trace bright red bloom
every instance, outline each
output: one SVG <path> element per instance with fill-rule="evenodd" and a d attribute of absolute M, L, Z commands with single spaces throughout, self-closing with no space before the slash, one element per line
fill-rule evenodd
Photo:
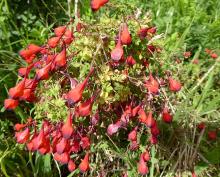
<path fill-rule="evenodd" d="M 49 77 L 49 73 L 51 69 L 51 64 L 53 63 L 50 63 L 48 64 L 44 67 L 38 70 L 36 70 L 36 80 L 47 80 Z"/>
<path fill-rule="evenodd" d="M 101 7 L 106 4 L 109 0 L 91 0 L 91 9 L 94 11 L 96 11 L 100 9 L 100 7 Z"/>
<path fill-rule="evenodd" d="M 188 52 L 184 52 L 183 56 L 184 54 L 184 58 L 189 58 L 191 56 L 191 52 L 189 50 Z"/>
<path fill-rule="evenodd" d="M 82 137 L 80 143 L 80 144 L 83 150 L 84 149 L 88 149 L 90 146 L 90 139 L 87 137 Z"/>
<path fill-rule="evenodd" d="M 76 169 L 76 166 L 73 160 L 69 160 L 68 165 L 68 169 L 71 173 L 72 172 Z"/>
<path fill-rule="evenodd" d="M 18 98 L 23 95 L 24 90 L 25 86 L 25 80 L 27 79 L 24 79 L 18 83 L 15 87 L 9 89 L 9 94 L 10 98 L 16 99 L 17 98 Z"/>
<path fill-rule="evenodd" d="M 91 68 L 91 69 L 88 75 L 85 80 L 81 83 L 80 83 L 74 88 L 67 93 L 66 98 L 70 106 L 71 105 L 72 105 L 76 103 L 82 99 L 82 95 L 85 88 L 89 79 L 89 78 L 92 74 L 94 70 L 94 68 Z"/>
<path fill-rule="evenodd" d="M 23 131 L 19 132 L 17 132 L 15 133 L 16 141 L 21 144 L 23 144 L 27 142 L 30 136 L 30 131 L 28 127 Z"/>
<path fill-rule="evenodd" d="M 173 117 L 169 112 L 168 108 L 166 107 L 165 106 L 162 112 L 162 118 L 164 122 L 168 123 L 172 122 Z"/>
<path fill-rule="evenodd" d="M 126 63 L 130 66 L 132 66 L 136 64 L 136 63 L 135 59 L 131 56 L 128 56 L 126 60 Z"/>
<path fill-rule="evenodd" d="M 197 126 L 200 131 L 204 129 L 205 129 L 206 126 L 204 122 L 202 122 L 197 125 Z"/>
<path fill-rule="evenodd" d="M 120 59 L 121 61 L 121 59 L 124 54 L 123 48 L 120 40 L 119 39 L 116 46 L 111 52 L 111 56 L 112 60 L 116 61 L 117 63 Z"/>
<path fill-rule="evenodd" d="M 79 165 L 79 167 L 80 171 L 84 173 L 84 172 L 88 171 L 90 167 L 89 166 L 89 153 L 87 152 L 84 158 Z"/>
<path fill-rule="evenodd" d="M 77 107 L 76 107 L 75 111 L 75 115 L 78 116 L 83 116 L 85 117 L 91 114 L 93 104 L 95 99 L 95 95 L 93 95 L 93 96 L 84 102 L 82 103 Z"/>
<path fill-rule="evenodd" d="M 153 119 L 153 115 L 152 111 L 149 111 L 148 116 L 147 114 L 147 118 L 144 123 L 146 124 L 146 126 L 151 128 L 152 127 L 156 124 L 156 122 L 154 118 Z"/>
<path fill-rule="evenodd" d="M 215 130 L 211 130 L 208 132 L 208 136 L 210 140 L 216 140 L 217 136 L 217 131 Z"/>
<path fill-rule="evenodd" d="M 73 34 L 71 30 L 66 30 L 66 33 L 65 31 L 63 38 L 66 45 L 67 43 L 67 45 L 72 43 L 72 42 L 74 38 Z"/>
<path fill-rule="evenodd" d="M 10 109 L 8 110 L 12 109 L 15 109 L 18 105 L 19 104 L 18 100 L 11 99 L 9 98 L 10 99 L 5 99 L 4 101 L 4 105 L 5 109 Z"/>
<path fill-rule="evenodd" d="M 54 30 L 55 35 L 58 37 L 62 36 L 65 32 L 66 28 L 66 26 L 58 26 L 60 27 L 56 27 Z"/>
<path fill-rule="evenodd" d="M 65 48 L 58 54 L 57 54 L 54 60 L 54 65 L 55 63 L 56 68 L 60 68 L 66 66 L 67 61 L 66 58 L 66 49 Z"/>
<path fill-rule="evenodd" d="M 149 171 L 146 163 L 141 156 L 140 159 L 137 165 L 138 171 L 138 173 L 142 175 L 146 175 Z"/>
<path fill-rule="evenodd" d="M 54 154 L 54 159 L 62 164 L 67 164 L 69 162 L 70 156 L 67 152 L 65 152 L 61 154 L 57 153 Z"/>
<path fill-rule="evenodd" d="M 72 114 L 69 114 L 65 123 L 62 127 L 61 131 L 64 138 L 69 139 L 71 136 L 74 130 L 73 128 L 72 121 Z"/>
<path fill-rule="evenodd" d="M 111 136 L 112 135 L 116 133 L 120 127 L 120 122 L 118 122 L 114 124 L 110 124 L 107 129 L 107 134 Z"/>
<path fill-rule="evenodd" d="M 214 59 L 218 58 L 218 55 L 216 53 L 212 53 L 211 52 L 210 57 Z"/>
<path fill-rule="evenodd" d="M 180 91 L 182 86 L 181 87 L 181 83 L 175 80 L 171 77 L 170 76 L 168 80 L 169 82 L 169 89 L 174 92 L 176 92 Z"/>
<path fill-rule="evenodd" d="M 135 127 L 128 135 L 128 140 L 133 141 L 137 141 L 137 127 Z"/>
<path fill-rule="evenodd" d="M 67 139 L 63 138 L 60 138 L 62 139 L 56 144 L 56 149 L 57 153 L 61 154 L 64 153 L 64 152 L 69 145 L 68 146 L 69 142 Z"/>
<path fill-rule="evenodd" d="M 159 84 L 156 79 L 155 80 L 151 73 L 150 72 L 149 78 L 150 79 L 146 80 L 144 85 L 148 90 L 150 93 L 157 94 L 159 90 Z"/>
<path fill-rule="evenodd" d="M 48 43 L 49 47 L 53 48 L 57 47 L 58 44 L 60 40 L 60 37 L 51 37 L 48 41 Z"/>
<path fill-rule="evenodd" d="M 142 152 L 142 157 L 145 162 L 149 161 L 150 159 L 150 155 L 148 151 L 146 150 L 143 154 Z"/>
<path fill-rule="evenodd" d="M 131 44 L 132 40 L 131 35 L 128 28 L 127 24 L 124 24 L 122 28 L 121 35 L 121 43 L 125 45 L 127 45 Z"/>
<path fill-rule="evenodd" d="M 151 128 L 151 134 L 156 137 L 160 134 L 160 129 L 159 131 L 156 121 L 155 123 Z"/>

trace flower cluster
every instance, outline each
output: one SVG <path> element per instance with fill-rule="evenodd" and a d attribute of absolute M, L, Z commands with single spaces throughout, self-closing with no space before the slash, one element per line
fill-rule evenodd
<path fill-rule="evenodd" d="M 159 58 L 162 49 L 157 45 L 152 42 L 156 36 L 157 28 L 153 26 L 142 26 L 139 28 L 135 28 L 136 33 L 132 33 L 127 22 L 121 23 L 118 34 L 113 41 L 115 44 L 112 48 L 108 41 L 112 39 L 108 37 L 102 39 L 102 43 L 106 50 L 103 53 L 103 57 L 108 58 L 107 62 L 100 61 L 94 62 L 95 56 L 90 63 L 90 70 L 87 74 L 86 78 L 80 82 L 72 78 L 68 70 L 73 57 L 79 57 L 81 51 L 74 51 L 70 50 L 71 44 L 73 47 L 78 39 L 74 37 L 81 34 L 88 29 L 78 22 L 75 32 L 72 27 L 73 21 L 70 21 L 67 25 L 54 28 L 54 36 L 48 39 L 47 44 L 40 46 L 30 44 L 27 48 L 20 51 L 20 55 L 26 62 L 28 66 L 20 68 L 18 72 L 21 80 L 17 85 L 9 90 L 9 98 L 5 100 L 5 109 L 15 109 L 18 105 L 20 101 L 33 102 L 38 101 L 35 95 L 38 85 L 48 79 L 55 73 L 70 80 L 70 86 L 63 89 L 62 99 L 65 100 L 69 113 L 64 123 L 63 120 L 51 121 L 46 118 L 40 123 L 31 118 L 27 119 L 27 123 L 15 125 L 16 134 L 15 136 L 18 143 L 25 144 L 29 151 L 37 151 L 43 155 L 45 154 L 52 153 L 55 159 L 62 164 L 68 164 L 69 171 L 74 171 L 77 163 L 81 172 L 85 172 L 89 170 L 89 165 L 90 145 L 98 139 L 91 138 L 96 130 L 101 121 L 106 130 L 108 136 L 115 136 L 121 131 L 131 130 L 128 134 L 127 138 L 130 143 L 130 150 L 134 151 L 138 149 L 141 142 L 138 137 L 141 133 L 143 127 L 150 132 L 149 144 L 157 144 L 160 131 L 158 125 L 158 117 L 162 116 L 162 120 L 166 123 L 171 123 L 173 118 L 169 106 L 166 92 L 176 93 L 181 90 L 182 84 L 172 76 L 171 71 L 163 70 L 159 72 L 155 70 L 154 64 Z M 129 94 L 125 95 L 126 100 L 110 102 L 105 100 L 103 104 L 100 100 L 101 95 L 105 95 L 105 90 L 102 86 L 103 80 L 98 80 L 99 76 L 103 74 L 100 68 L 100 63 L 102 68 L 107 65 L 114 74 L 111 77 L 120 72 L 124 79 L 112 80 L 108 78 L 108 82 L 113 87 L 125 85 L 129 87 Z M 147 161 L 151 160 L 147 149 L 141 153 L 137 167 L 139 174 L 148 174 Z M 92 9 L 95 11 L 109 1 L 97 1 L 93 0 L 91 4 Z M 84 93 L 89 90 L 89 98 L 84 97 Z M 88 87 L 89 85 L 97 90 L 92 92 Z M 103 119 L 109 114 L 113 116 L 107 120 Z M 76 155 L 74 161 L 71 157 L 72 153 Z M 115 80 L 122 83 L 113 85 Z M 135 66 L 139 67 L 138 72 L 135 72 Z M 34 71 L 34 77 L 31 78 L 31 71 Z M 81 123 L 80 118 L 86 118 Z M 128 19 L 131 21 L 138 21 L 133 19 Z M 96 109 L 94 112 L 94 103 Z M 81 154 L 85 154 L 83 158 Z M 82 158 L 81 162 L 78 161 Z"/>

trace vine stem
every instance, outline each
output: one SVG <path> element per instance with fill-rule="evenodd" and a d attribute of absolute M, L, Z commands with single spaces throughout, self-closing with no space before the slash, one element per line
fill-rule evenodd
<path fill-rule="evenodd" d="M 76 31 L 76 27 L 78 23 L 78 0 L 75 0 L 75 4 L 74 13 L 75 20 L 74 31 Z"/>

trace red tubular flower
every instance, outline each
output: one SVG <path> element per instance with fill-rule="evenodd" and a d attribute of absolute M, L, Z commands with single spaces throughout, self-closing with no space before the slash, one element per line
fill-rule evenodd
<path fill-rule="evenodd" d="M 62 67 L 66 66 L 67 61 L 66 58 L 66 49 L 65 48 L 55 57 L 54 61 L 56 68 L 62 68 Z"/>
<path fill-rule="evenodd" d="M 30 136 L 30 131 L 28 127 L 23 131 L 14 133 L 16 134 L 15 135 L 17 143 L 22 144 L 26 143 L 28 140 Z"/>
<path fill-rule="evenodd" d="M 90 166 L 89 168 L 89 153 L 87 152 L 84 158 L 79 165 L 79 168 L 82 173 L 83 173 L 89 170 Z"/>
<path fill-rule="evenodd" d="M 90 139 L 87 137 L 82 137 L 80 143 L 80 144 L 83 150 L 84 149 L 88 149 L 90 146 Z"/>
<path fill-rule="evenodd" d="M 169 84 L 169 89 L 174 92 L 176 92 L 180 91 L 182 86 L 181 87 L 181 83 L 175 80 L 171 77 L 168 78 Z"/>
<path fill-rule="evenodd" d="M 147 29 L 147 33 L 153 34 L 152 35 L 156 33 L 157 29 L 156 27 L 150 27 Z"/>
<path fill-rule="evenodd" d="M 49 153 L 51 150 L 50 144 L 50 140 L 49 137 L 46 137 L 41 147 L 38 149 L 39 153 L 43 155 Z"/>
<path fill-rule="evenodd" d="M 18 75 L 22 77 L 26 75 L 27 71 L 28 68 L 24 67 L 20 68 L 19 67 L 18 74 Z"/>
<path fill-rule="evenodd" d="M 11 99 L 9 98 L 10 99 L 5 99 L 4 101 L 4 105 L 5 109 L 11 110 L 9 109 L 15 109 L 18 105 L 19 104 L 18 100 Z"/>
<path fill-rule="evenodd" d="M 26 59 L 24 60 L 28 63 L 31 63 L 33 60 L 35 56 L 31 51 L 27 49 L 24 49 L 20 51 L 19 54 L 23 59 Z"/>
<path fill-rule="evenodd" d="M 137 128 L 139 127 L 135 127 L 128 135 L 128 140 L 133 141 L 137 141 Z"/>
<path fill-rule="evenodd" d="M 142 157 L 145 162 L 149 161 L 150 159 L 150 155 L 148 151 L 146 150 L 143 154 L 142 152 Z"/>
<path fill-rule="evenodd" d="M 88 75 L 85 80 L 81 83 L 77 85 L 76 86 L 76 87 L 71 90 L 67 93 L 66 98 L 70 106 L 71 105 L 72 105 L 76 103 L 82 99 L 82 95 L 85 88 L 88 82 L 89 78 L 92 74 L 94 70 L 94 68 L 91 68 L 91 69 Z"/>
<path fill-rule="evenodd" d="M 14 129 L 15 131 L 19 131 L 27 126 L 27 124 L 15 124 Z"/>
<path fill-rule="evenodd" d="M 193 171 L 192 173 L 192 177 L 197 177 L 195 172 Z"/>
<path fill-rule="evenodd" d="M 152 111 L 149 111 L 148 116 L 147 114 L 147 118 L 145 122 L 146 126 L 151 128 L 151 127 L 155 126 L 156 122 L 154 118 L 153 119 L 153 115 Z"/>
<path fill-rule="evenodd" d="M 211 52 L 210 57 L 214 59 L 218 58 L 218 55 L 216 53 L 212 53 Z"/>
<path fill-rule="evenodd" d="M 173 117 L 169 112 L 168 108 L 166 107 L 165 106 L 162 112 L 162 117 L 163 121 L 167 123 L 171 123 L 173 118 Z"/>
<path fill-rule="evenodd" d="M 138 112 L 139 117 L 139 121 L 142 123 L 145 123 L 147 119 L 147 116 L 143 108 L 140 108 Z"/>
<path fill-rule="evenodd" d="M 34 133 L 31 139 L 26 145 L 27 149 L 30 151 L 34 151 L 35 150 L 34 147 L 34 142 L 36 139 L 37 135 L 38 134 Z"/>
<path fill-rule="evenodd" d="M 107 134 L 111 136 L 112 135 L 116 133 L 120 127 L 120 123 L 118 122 L 114 124 L 110 124 L 107 129 Z"/>
<path fill-rule="evenodd" d="M 151 134 L 156 137 L 160 134 L 160 132 L 158 128 L 156 121 L 155 123 L 151 128 Z"/>
<path fill-rule="evenodd" d="M 60 40 L 60 37 L 51 37 L 48 41 L 48 43 L 49 47 L 53 48 L 57 47 L 58 44 Z"/>
<path fill-rule="evenodd" d="M 80 142 L 76 140 L 74 141 L 73 142 L 71 146 L 71 152 L 77 153 L 81 150 L 80 146 Z"/>
<path fill-rule="evenodd" d="M 100 7 L 101 7 L 106 4 L 109 0 L 91 0 L 91 4 L 90 2 L 91 6 L 91 9 L 94 11 L 96 11 L 100 9 Z"/>
<path fill-rule="evenodd" d="M 137 165 L 138 171 L 138 173 L 142 175 L 146 175 L 149 171 L 146 163 L 141 156 L 140 159 Z"/>
<path fill-rule="evenodd" d="M 39 53 L 42 49 L 41 47 L 34 44 L 30 44 L 29 43 L 28 48 L 33 54 L 35 54 Z"/>
<path fill-rule="evenodd" d="M 158 142 L 158 141 L 157 137 L 153 136 L 151 136 L 150 139 L 150 143 L 153 144 L 157 144 Z"/>
<path fill-rule="evenodd" d="M 43 145 L 45 140 L 45 136 L 43 127 L 42 127 L 39 133 L 36 137 L 36 138 L 33 139 L 33 150 L 37 150 Z"/>
<path fill-rule="evenodd" d="M 61 154 L 57 153 L 54 154 L 54 159 L 62 164 L 67 164 L 69 162 L 70 156 L 67 152 L 65 152 Z"/>
<path fill-rule="evenodd" d="M 76 107 L 75 111 L 75 115 L 78 116 L 83 116 L 85 117 L 91 114 L 93 104 L 96 96 L 94 94 L 93 96 L 84 102 L 82 103 L 77 107 Z"/>
<path fill-rule="evenodd" d="M 22 96 L 20 96 L 20 100 L 24 100 L 29 102 L 33 102 L 37 99 L 36 98 L 32 89 L 25 89 Z"/>
<path fill-rule="evenodd" d="M 70 159 L 68 163 L 68 169 L 71 173 L 72 172 L 76 169 L 76 166 L 73 160 Z"/>
<path fill-rule="evenodd" d="M 132 109 L 132 115 L 131 113 L 132 117 L 135 117 L 140 109 L 141 107 L 141 105 L 140 105 L 136 106 L 136 107 Z"/>
<path fill-rule="evenodd" d="M 121 42 L 123 45 L 127 45 L 131 44 L 132 40 L 131 35 L 128 28 L 127 24 L 124 24 L 122 28 L 121 35 Z"/>
<path fill-rule="evenodd" d="M 70 141 L 64 138 L 60 138 L 62 139 L 56 144 L 56 152 L 60 154 L 61 154 L 65 151 L 68 146 L 69 142 Z"/>
<path fill-rule="evenodd" d="M 49 78 L 49 72 L 51 68 L 51 64 L 53 63 L 50 63 L 48 64 L 44 67 L 36 71 L 36 79 L 37 81 L 41 80 L 45 80 Z"/>
<path fill-rule="evenodd" d="M 111 56 L 112 60 L 116 61 L 117 62 L 121 59 L 124 53 L 122 45 L 120 40 L 119 39 L 116 46 L 111 52 Z"/>
<path fill-rule="evenodd" d="M 10 98 L 16 99 L 17 98 L 18 98 L 23 95 L 24 90 L 25 86 L 25 82 L 26 78 L 23 79 L 23 80 L 18 83 L 15 87 L 9 89 L 9 94 Z"/>
<path fill-rule="evenodd" d="M 69 139 L 71 136 L 74 130 L 73 128 L 72 121 L 72 114 L 70 113 L 67 118 L 66 122 L 65 123 L 62 127 L 61 131 L 63 136 L 65 139 Z"/>
<path fill-rule="evenodd" d="M 201 132 L 204 128 L 205 129 L 206 126 L 204 122 L 202 122 L 198 124 L 197 127 Z"/>
<path fill-rule="evenodd" d="M 137 33 L 140 39 L 142 40 L 147 36 L 148 28 L 142 28 L 140 29 L 139 29 Z"/>
<path fill-rule="evenodd" d="M 131 56 L 128 56 L 126 60 L 126 63 L 130 66 L 132 66 L 136 64 L 136 63 L 135 59 Z"/>
<path fill-rule="evenodd" d="M 66 30 L 66 26 L 58 26 L 60 27 L 56 27 L 54 30 L 55 35 L 58 37 L 62 36 L 65 32 Z"/>
<path fill-rule="evenodd" d="M 139 145 L 137 141 L 131 141 L 131 143 L 129 149 L 133 151 L 137 150 L 139 147 Z"/>
<path fill-rule="evenodd" d="M 215 130 L 211 130 L 208 132 L 208 136 L 210 140 L 216 140 L 217 136 L 217 131 Z"/>
<path fill-rule="evenodd" d="M 149 92 L 153 94 L 157 94 L 159 90 L 159 84 L 156 79 L 155 80 L 151 73 L 150 72 L 149 78 L 150 79 L 146 80 L 144 85 L 148 90 Z"/>
<path fill-rule="evenodd" d="M 74 38 L 73 34 L 71 30 L 66 30 L 66 32 L 65 32 L 63 37 L 65 45 L 66 44 L 67 45 L 71 44 Z"/>

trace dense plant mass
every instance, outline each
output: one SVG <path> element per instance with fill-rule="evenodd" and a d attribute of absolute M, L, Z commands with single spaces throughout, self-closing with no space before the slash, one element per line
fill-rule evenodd
<path fill-rule="evenodd" d="M 192 68 L 190 72 L 200 63 L 197 52 L 192 61 L 188 59 L 192 57 L 191 51 L 184 51 L 183 47 L 176 46 L 174 52 L 167 51 L 166 43 L 171 44 L 173 39 L 166 41 L 163 34 L 158 34 L 157 27 L 152 25 L 151 18 L 146 14 L 142 15 L 137 12 L 128 14 L 118 13 L 116 19 L 111 17 L 111 8 L 118 8 L 106 0 L 91 0 L 91 9 L 95 14 L 101 7 L 110 9 L 106 14 L 89 20 L 81 18 L 77 15 L 66 24 L 55 27 L 52 35 L 43 45 L 30 44 L 18 53 L 25 62 L 27 66 L 21 66 L 18 71 L 19 79 L 18 83 L 8 91 L 9 98 L 4 101 L 4 107 L 12 111 L 19 105 L 30 103 L 34 104 L 34 114 L 26 119 L 26 122 L 18 123 L 14 126 L 16 142 L 24 145 L 29 152 L 36 152 L 42 155 L 51 154 L 59 164 L 65 164 L 72 174 L 82 173 L 88 176 L 133 176 L 150 174 L 150 176 L 165 175 L 164 169 L 169 165 L 168 157 L 164 155 L 161 159 L 156 159 L 156 153 L 165 154 L 166 146 L 166 138 L 182 148 L 181 139 L 185 140 L 185 135 L 175 131 L 175 127 L 187 128 L 186 132 L 192 133 L 193 126 L 197 127 L 193 134 L 193 145 L 188 149 L 181 149 L 182 156 L 187 152 L 186 156 L 192 158 L 186 160 L 187 164 L 181 162 L 182 158 L 176 154 L 178 149 L 170 148 L 171 155 L 179 158 L 172 167 L 176 174 L 182 173 L 180 169 L 184 166 L 191 176 L 195 176 L 194 167 L 201 157 L 197 157 L 197 147 L 195 143 L 199 144 L 206 128 L 206 123 L 194 120 L 189 122 L 190 112 L 187 116 L 181 108 L 177 109 L 187 92 L 181 91 L 188 86 L 184 65 L 188 64 Z M 218 51 L 207 49 L 202 55 L 209 57 L 210 63 L 214 62 L 210 69 L 217 67 L 219 62 Z M 211 144 L 216 141 L 218 134 L 218 125 L 211 127 L 207 134 Z M 172 125 L 173 120 L 176 115 L 187 119 L 178 120 Z M 187 100 L 184 108 L 191 104 L 195 100 Z M 191 80 L 195 80 L 201 76 L 192 74 Z M 204 112 L 204 116 L 209 115 L 211 119 L 214 116 Z M 205 100 L 200 99 L 196 105 Z M 174 136 L 170 136 L 171 130 Z M 200 74 L 206 73 L 203 70 Z"/>

